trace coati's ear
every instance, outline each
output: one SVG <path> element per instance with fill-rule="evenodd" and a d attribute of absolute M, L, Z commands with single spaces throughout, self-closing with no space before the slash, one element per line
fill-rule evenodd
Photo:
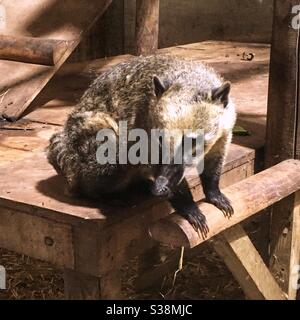
<path fill-rule="evenodd" d="M 217 100 L 221 101 L 224 105 L 224 107 L 226 107 L 228 103 L 231 86 L 230 82 L 225 82 L 222 86 L 213 90 L 212 91 L 212 99 L 213 101 Z"/>
<path fill-rule="evenodd" d="M 153 81 L 155 93 L 158 99 L 161 97 L 166 90 L 165 86 L 164 85 L 160 79 L 155 75 L 153 77 Z"/>

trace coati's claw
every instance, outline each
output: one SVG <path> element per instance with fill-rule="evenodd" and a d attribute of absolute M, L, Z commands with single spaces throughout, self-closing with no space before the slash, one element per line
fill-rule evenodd
<path fill-rule="evenodd" d="M 234 213 L 234 209 L 233 209 L 229 200 L 225 195 L 220 192 L 216 193 L 214 193 L 214 194 L 207 197 L 207 202 L 211 203 L 212 204 L 222 211 L 225 217 L 230 218 Z"/>
<path fill-rule="evenodd" d="M 203 239 L 205 239 L 207 236 L 209 232 L 209 228 L 208 227 L 206 218 L 204 214 L 197 208 L 190 208 L 192 209 L 185 210 L 185 212 L 181 214 L 188 222 L 192 225 L 196 232 L 200 232 Z"/>

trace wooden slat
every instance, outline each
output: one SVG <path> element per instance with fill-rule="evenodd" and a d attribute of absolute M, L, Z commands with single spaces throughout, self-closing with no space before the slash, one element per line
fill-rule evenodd
<path fill-rule="evenodd" d="M 212 242 L 213 246 L 216 251 L 224 261 L 229 269 L 240 285 L 248 298 L 254 300 L 285 300 L 286 297 L 280 288 L 270 272 L 264 263 L 261 257 L 250 240 L 248 236 L 239 224 L 224 231 L 219 235 L 214 238 Z"/>
<path fill-rule="evenodd" d="M 42 39 L 30 37 L 16 37 L 10 36 L 0 35 L 0 59 L 29 63 L 42 65 L 53 66 L 59 61 L 62 55 L 68 48 L 68 43 L 64 41 L 48 39 Z"/>
<path fill-rule="evenodd" d="M 136 5 L 136 55 L 149 54 L 155 52 L 158 48 L 158 43 L 159 21 L 159 0 L 137 0 Z"/>
<path fill-rule="evenodd" d="M 220 210 L 208 203 L 200 203 L 199 208 L 205 214 L 210 231 L 206 238 L 201 238 L 191 225 L 177 213 L 159 221 L 150 227 L 151 234 L 154 239 L 163 243 L 177 247 L 183 246 L 191 248 L 196 246 L 215 235 L 240 222 L 279 201 L 300 189 L 300 161 L 294 160 L 287 160 L 253 176 L 224 189 L 224 193 L 230 200 L 235 212 L 233 216 L 229 219 L 225 218 Z"/>
<path fill-rule="evenodd" d="M 53 2 L 49 0 L 2 0 L 1 5 L 6 9 L 6 29 L 0 31 L 4 35 L 18 37 L 30 36 L 37 37 L 41 39 L 54 39 L 68 42 L 68 47 L 54 67 L 27 64 L 1 60 L 0 63 L 0 73 L 7 76 L 0 79 L 0 113 L 4 118 L 8 118 L 14 120 L 18 119 L 44 87 L 59 69 L 77 46 L 84 35 L 98 18 L 102 15 L 110 4 L 112 0 L 95 0 L 86 2 L 85 0 Z"/>

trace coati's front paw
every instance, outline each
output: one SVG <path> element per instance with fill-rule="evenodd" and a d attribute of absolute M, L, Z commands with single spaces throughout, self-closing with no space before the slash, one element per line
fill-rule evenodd
<path fill-rule="evenodd" d="M 204 239 L 206 238 L 209 231 L 206 218 L 204 214 L 201 212 L 197 206 L 193 206 L 186 208 L 178 213 L 181 215 L 190 223 L 197 232 L 200 231 L 201 234 Z"/>
<path fill-rule="evenodd" d="M 229 199 L 223 194 L 219 191 L 215 192 L 213 192 L 209 193 L 206 197 L 207 202 L 211 203 L 212 204 L 222 211 L 226 218 L 227 217 L 231 217 L 234 213 L 234 211 L 232 207 Z"/>

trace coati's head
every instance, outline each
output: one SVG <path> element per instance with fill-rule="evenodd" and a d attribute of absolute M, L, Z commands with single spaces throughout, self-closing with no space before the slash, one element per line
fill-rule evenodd
<path fill-rule="evenodd" d="M 184 130 L 190 130 L 189 137 L 196 139 L 199 133 L 199 129 L 203 129 L 204 137 L 202 135 L 204 151 L 203 157 L 209 151 L 219 138 L 227 134 L 231 134 L 232 128 L 235 122 L 235 109 L 229 98 L 230 88 L 230 83 L 226 82 L 208 91 L 204 91 L 195 86 L 182 83 L 176 83 L 168 88 L 164 84 L 158 77 L 154 76 L 153 80 L 155 93 L 157 100 L 157 111 L 165 129 L 174 130 L 176 128 L 182 137 Z M 184 177 L 184 162 L 181 167 L 177 165 L 163 166 L 163 170 L 154 183 L 152 191 L 156 196 L 170 196 L 173 189 L 177 187 Z"/>
<path fill-rule="evenodd" d="M 195 86 L 179 82 L 167 87 L 158 77 L 154 76 L 153 79 L 155 94 L 157 98 L 157 109 L 165 128 L 171 130 L 177 129 L 183 133 L 185 129 L 190 131 L 189 136 L 194 139 L 201 128 L 204 132 L 204 153 L 206 154 L 220 137 L 232 130 L 235 122 L 235 109 L 229 97 L 231 86 L 229 82 L 225 82 L 208 91 L 204 91 Z"/>

